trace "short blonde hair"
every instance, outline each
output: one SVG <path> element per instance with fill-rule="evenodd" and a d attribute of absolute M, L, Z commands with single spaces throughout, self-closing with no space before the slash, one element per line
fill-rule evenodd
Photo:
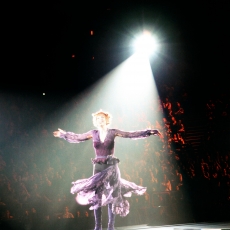
<path fill-rule="evenodd" d="M 97 126 L 97 119 L 96 121 L 97 116 L 101 114 L 105 115 L 106 123 L 106 125 L 109 125 L 111 122 L 112 117 L 110 113 L 109 115 L 109 113 L 104 111 L 100 109 L 100 110 L 92 114 L 93 118 L 93 123 L 96 128 Z"/>

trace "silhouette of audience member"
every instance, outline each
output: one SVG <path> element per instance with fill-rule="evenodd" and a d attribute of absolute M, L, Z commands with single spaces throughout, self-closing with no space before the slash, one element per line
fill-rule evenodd
<path fill-rule="evenodd" d="M 182 108 L 180 103 L 178 102 L 176 102 L 176 108 L 174 113 L 174 117 L 175 116 L 177 121 L 181 120 L 182 122 L 184 118 L 184 109 Z"/>
<path fill-rule="evenodd" d="M 163 111 L 165 115 L 167 118 L 171 116 L 172 114 L 172 105 L 168 98 L 166 96 L 165 101 L 164 103 L 163 101 Z"/>
<path fill-rule="evenodd" d="M 171 183 L 166 174 L 163 175 L 163 180 L 161 184 L 162 188 L 162 191 L 172 191 L 172 187 Z"/>
<path fill-rule="evenodd" d="M 65 211 L 62 217 L 63 218 L 67 219 L 72 218 L 74 218 L 74 216 L 70 211 L 69 213 L 69 209 L 66 205 L 65 210 Z"/>

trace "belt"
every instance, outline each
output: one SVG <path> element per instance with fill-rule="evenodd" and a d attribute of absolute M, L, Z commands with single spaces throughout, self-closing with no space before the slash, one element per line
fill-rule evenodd
<path fill-rule="evenodd" d="M 95 160 L 95 162 L 95 163 L 102 164 L 114 165 L 120 162 L 120 161 L 119 159 L 112 156 L 113 155 L 110 155 L 106 156 L 97 156 Z M 98 159 L 103 159 L 103 161 L 102 161 L 97 162 L 96 160 Z"/>

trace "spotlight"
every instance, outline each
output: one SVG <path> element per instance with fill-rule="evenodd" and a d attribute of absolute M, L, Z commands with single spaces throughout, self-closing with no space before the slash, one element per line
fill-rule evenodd
<path fill-rule="evenodd" d="M 151 34 L 150 32 L 146 31 L 144 31 L 142 35 L 138 37 L 137 38 L 135 42 L 134 41 L 135 52 L 140 53 L 147 55 L 153 54 L 157 49 L 158 46 L 156 37 L 152 35 Z"/>

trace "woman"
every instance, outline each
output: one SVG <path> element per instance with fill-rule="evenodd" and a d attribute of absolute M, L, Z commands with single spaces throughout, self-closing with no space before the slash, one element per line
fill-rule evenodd
<path fill-rule="evenodd" d="M 129 212 L 129 205 L 128 201 L 124 199 L 124 196 L 128 197 L 133 193 L 141 196 L 147 189 L 125 180 L 120 177 L 120 172 L 118 167 L 119 159 L 114 157 L 114 143 L 115 137 L 119 137 L 137 139 L 149 137 L 151 135 L 161 135 L 157 130 L 147 130 L 130 132 L 126 132 L 116 129 L 109 129 L 108 126 L 110 123 L 111 117 L 109 113 L 100 110 L 92 115 L 94 124 L 97 128 L 97 130 L 91 130 L 83 134 L 77 134 L 59 129 L 53 133 L 54 136 L 64 139 L 71 143 L 79 143 L 91 139 L 93 140 L 93 145 L 95 152 L 95 159 L 92 160 L 94 167 L 94 175 L 87 179 L 82 179 L 72 183 L 71 193 L 77 194 L 77 201 L 81 204 L 91 204 L 90 209 L 94 209 L 95 223 L 95 230 L 102 230 L 102 219 L 101 206 L 104 206 L 108 204 L 108 216 L 109 220 L 108 225 L 108 230 L 114 230 L 115 216 L 117 213 L 121 216 L 126 216 Z"/>

